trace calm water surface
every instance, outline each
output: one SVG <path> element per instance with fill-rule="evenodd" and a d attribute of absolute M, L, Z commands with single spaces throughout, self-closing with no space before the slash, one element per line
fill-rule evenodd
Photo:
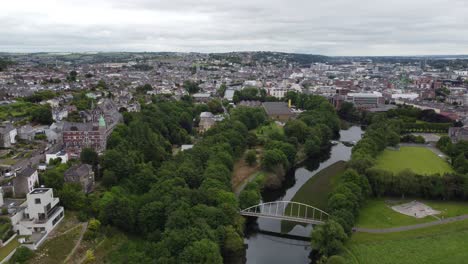
<path fill-rule="evenodd" d="M 270 264 L 297 263 L 309 263 L 310 246 L 308 241 L 304 241 L 292 238 L 280 237 L 281 221 L 269 219 L 259 219 L 250 222 L 247 226 L 247 235 L 245 239 L 247 246 L 246 254 L 244 262 L 250 264 L 261 264 L 266 263 Z M 339 143 L 331 148 L 329 157 L 325 157 L 322 161 L 309 162 L 291 172 L 286 181 L 282 189 L 274 192 L 263 193 L 263 201 L 287 201 L 291 200 L 304 183 L 321 170 L 341 160 L 346 161 L 350 159 L 351 153 L 351 148 Z M 346 130 L 340 131 L 340 140 L 349 142 L 354 141 L 359 141 L 363 132 L 360 127 L 354 126 Z M 287 234 L 297 236 L 308 237 L 312 229 L 312 225 L 303 226 L 297 225 Z M 277 235 L 266 234 L 262 231 L 278 233 Z"/>

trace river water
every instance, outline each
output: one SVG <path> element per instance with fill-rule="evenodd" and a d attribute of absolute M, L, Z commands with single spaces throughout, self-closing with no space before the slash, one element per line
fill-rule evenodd
<path fill-rule="evenodd" d="M 295 263 L 309 263 L 310 243 L 308 238 L 312 229 L 312 225 L 296 225 L 286 236 L 280 234 L 281 228 L 281 221 L 270 219 L 257 218 L 255 222 L 249 221 L 245 241 L 247 245 L 245 262 L 249 264 L 261 264 L 266 263 L 270 264 Z M 349 161 L 351 154 L 351 148 L 339 143 L 331 148 L 329 156 L 320 161 L 311 162 L 307 163 L 302 167 L 295 169 L 287 178 L 282 189 L 277 191 L 264 193 L 262 198 L 264 202 L 277 201 L 287 201 L 291 200 L 304 183 L 305 183 L 318 172 L 327 167 L 339 161 Z M 360 127 L 354 126 L 346 130 L 340 130 L 340 140 L 350 142 L 355 141 L 359 141 L 363 132 Z M 300 236 L 307 239 L 301 239 L 290 236 Z"/>

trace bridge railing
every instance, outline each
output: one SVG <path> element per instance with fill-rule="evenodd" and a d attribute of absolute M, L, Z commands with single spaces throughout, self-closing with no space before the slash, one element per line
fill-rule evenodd
<path fill-rule="evenodd" d="M 328 220 L 329 215 L 324 211 L 312 206 L 305 204 L 297 202 L 287 201 L 277 201 L 271 202 L 263 203 L 249 207 L 240 211 L 243 213 L 252 215 L 276 217 L 281 218 L 296 219 L 301 220 L 299 219 L 314 221 L 323 222 Z"/>

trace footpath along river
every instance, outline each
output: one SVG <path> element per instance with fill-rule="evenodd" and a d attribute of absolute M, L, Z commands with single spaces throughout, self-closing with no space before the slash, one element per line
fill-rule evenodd
<path fill-rule="evenodd" d="M 253 224 L 251 220 L 247 226 L 247 235 L 245 239 L 247 246 L 244 263 L 251 264 L 309 263 L 310 243 L 308 238 L 312 229 L 312 225 L 296 225 L 286 234 L 281 234 L 281 221 L 269 219 L 257 219 Z M 352 147 L 348 147 L 341 143 L 331 146 L 330 155 L 326 157 L 322 161 L 318 161 L 314 164 L 307 164 L 294 170 L 288 175 L 285 183 L 282 189 L 277 191 L 264 193 L 262 198 L 264 202 L 279 201 L 290 201 L 302 186 L 312 177 L 325 168 L 339 161 L 349 161 Z M 354 126 L 346 130 L 340 130 L 340 141 L 351 142 L 360 140 L 363 132 L 359 126 Z M 298 237 L 304 237 L 307 239 L 301 239 Z"/>

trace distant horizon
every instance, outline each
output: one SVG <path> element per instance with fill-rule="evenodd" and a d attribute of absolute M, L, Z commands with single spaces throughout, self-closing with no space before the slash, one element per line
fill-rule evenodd
<path fill-rule="evenodd" d="M 252 53 L 269 52 L 273 53 L 294 54 L 299 54 L 319 56 L 330 57 L 464 57 L 468 57 L 468 53 L 464 54 L 446 54 L 442 53 L 438 54 L 432 54 L 410 55 L 412 54 L 404 55 L 331 55 L 316 53 L 298 52 L 294 52 L 271 50 L 239 50 L 219 52 L 189 51 L 170 51 L 166 50 L 158 51 L 126 51 L 122 50 L 96 51 L 33 51 L 29 52 L 1 51 L 0 49 L 0 54 L 18 54 L 22 55 L 37 54 L 54 54 L 58 55 L 77 54 L 87 54 L 91 55 L 94 54 L 117 53 L 126 53 L 130 54 L 135 53 L 175 53 L 188 54 L 192 53 L 199 54 L 218 54 L 241 53 Z"/>

